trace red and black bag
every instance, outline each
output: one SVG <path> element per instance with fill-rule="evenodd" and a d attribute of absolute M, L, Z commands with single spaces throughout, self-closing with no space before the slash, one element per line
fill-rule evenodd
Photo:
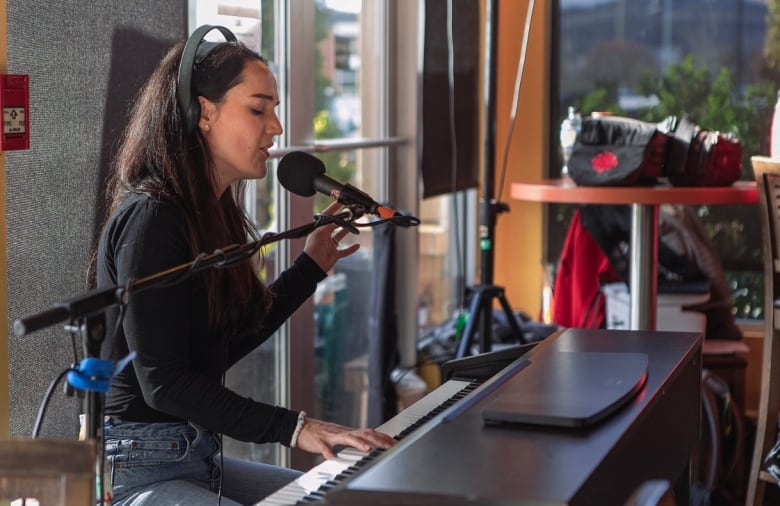
<path fill-rule="evenodd" d="M 728 186 L 740 179 L 742 172 L 742 147 L 740 141 L 733 135 L 702 129 L 685 116 L 670 135 L 669 148 L 669 159 L 664 173 L 672 184 L 678 186 Z"/>
<path fill-rule="evenodd" d="M 603 117 L 587 117 L 583 119 L 581 130 L 573 147 L 572 153 L 567 165 L 570 177 L 579 185 L 588 186 L 626 186 L 655 184 L 662 175 L 666 158 L 668 135 L 663 131 L 667 128 L 665 123 L 656 124 L 625 117 L 607 116 Z"/>
<path fill-rule="evenodd" d="M 606 116 L 585 118 L 567 165 L 571 178 L 580 186 L 628 186 L 657 184 L 659 178 L 667 178 L 670 183 L 677 186 L 729 186 L 740 178 L 742 171 L 742 149 L 740 141 L 732 135 L 702 129 L 685 117 L 679 121 L 673 115 L 658 123 L 651 123 L 624 117 Z"/>

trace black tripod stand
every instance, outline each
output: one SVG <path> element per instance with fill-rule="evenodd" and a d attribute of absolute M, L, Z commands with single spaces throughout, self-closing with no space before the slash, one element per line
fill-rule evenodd
<path fill-rule="evenodd" d="M 515 315 L 505 295 L 504 288 L 491 283 L 493 276 L 493 250 L 482 248 L 482 259 L 481 284 L 466 288 L 471 294 L 471 299 L 469 307 L 469 318 L 459 341 L 456 358 L 461 358 L 471 355 L 471 351 L 477 326 L 481 323 L 479 346 L 479 353 L 490 352 L 492 347 L 493 301 L 497 300 L 504 311 L 513 336 L 521 343 L 527 342 Z M 492 226 L 488 227 L 488 236 L 491 246 L 495 222 L 496 209 L 491 209 L 492 219 Z M 483 202 L 483 211 L 488 207 L 495 207 L 496 203 L 486 207 Z M 509 211 L 507 207 L 499 212 Z M 488 239 L 482 237 L 483 244 Z M 483 213 L 483 223 L 485 218 Z"/>
<path fill-rule="evenodd" d="M 504 288 L 493 284 L 494 266 L 495 223 L 498 214 L 509 211 L 508 205 L 494 199 L 495 136 L 495 84 L 497 44 L 497 0 L 492 0 L 487 3 L 486 43 L 487 51 L 486 58 L 486 95 L 485 99 L 486 115 L 486 130 L 484 146 L 484 154 L 483 197 L 481 202 L 480 225 L 481 283 L 466 289 L 472 293 L 468 321 L 459 342 L 456 358 L 462 358 L 470 354 L 477 325 L 481 322 L 479 353 L 491 352 L 492 343 L 493 301 L 498 300 L 504 312 L 513 335 L 521 342 L 526 342 L 516 318 L 505 296 Z"/>

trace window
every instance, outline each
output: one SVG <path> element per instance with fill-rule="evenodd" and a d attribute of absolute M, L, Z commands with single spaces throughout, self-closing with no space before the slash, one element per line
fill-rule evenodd
<path fill-rule="evenodd" d="M 399 208 L 421 217 L 425 225 L 412 229 L 400 229 L 397 235 L 404 268 L 396 274 L 398 322 L 402 361 L 413 366 L 417 329 L 445 319 L 453 309 L 452 287 L 461 285 L 447 278 L 463 274 L 450 265 L 451 226 L 463 223 L 452 219 L 451 197 L 440 197 L 418 209 L 417 159 L 414 142 L 416 123 L 416 4 L 411 2 L 306 0 L 191 0 L 190 30 L 206 22 L 230 27 L 243 42 L 258 45 L 258 50 L 269 60 L 278 80 L 281 101 L 280 113 L 285 131 L 274 152 L 279 157 L 292 150 L 310 151 L 323 161 L 330 177 L 344 183 L 349 182 L 381 201 L 387 199 Z M 360 229 L 360 252 L 341 260 L 313 297 L 275 337 L 233 368 L 227 376 L 228 386 L 254 398 L 309 411 L 313 416 L 352 426 L 372 425 L 366 414 L 366 354 L 369 336 L 370 300 L 378 287 L 372 286 L 374 239 L 371 229 Z M 259 229 L 284 230 L 312 221 L 314 215 L 331 201 L 326 197 L 294 198 L 276 183 L 273 169 L 267 178 L 249 186 L 247 203 Z M 226 454 L 286 465 L 289 454 L 279 445 L 248 445 L 226 439 Z M 267 248 L 264 276 L 271 280 L 303 242 L 284 241 Z M 418 277 L 417 259 L 420 252 L 431 262 Z"/>
<path fill-rule="evenodd" d="M 750 156 L 768 152 L 769 123 L 774 104 L 776 78 L 766 56 L 769 15 L 768 2 L 741 0 L 661 0 L 629 4 L 623 0 L 557 0 L 555 16 L 553 99 L 551 106 L 551 138 L 558 139 L 557 128 L 572 105 L 584 115 L 600 110 L 650 121 L 660 121 L 669 115 L 688 115 L 703 128 L 733 133 L 741 140 L 744 154 L 743 179 L 753 180 Z M 721 256 L 734 299 L 734 310 L 738 318 L 762 318 L 763 308 L 761 234 L 755 206 L 698 206 L 698 213 Z M 571 206 L 556 206 L 550 215 L 548 251 L 553 255 L 560 251 L 571 210 Z M 561 160 L 557 144 L 553 143 L 551 170 L 558 176 Z"/>

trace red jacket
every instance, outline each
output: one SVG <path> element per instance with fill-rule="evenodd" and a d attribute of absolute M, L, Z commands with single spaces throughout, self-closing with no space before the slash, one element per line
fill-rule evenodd
<path fill-rule="evenodd" d="M 579 210 L 575 210 L 565 239 L 553 288 L 553 322 L 563 327 L 586 328 L 600 328 L 605 320 L 605 299 L 601 291 L 601 284 L 619 281 L 619 277 L 611 265 L 608 259 L 594 239 L 581 223 Z"/>

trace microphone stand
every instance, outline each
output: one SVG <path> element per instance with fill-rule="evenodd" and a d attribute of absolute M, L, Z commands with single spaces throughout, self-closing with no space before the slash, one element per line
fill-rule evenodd
<path fill-rule="evenodd" d="M 315 229 L 325 224 L 334 223 L 358 235 L 358 229 L 351 222 L 361 217 L 364 213 L 359 207 L 350 209 L 337 215 L 318 214 L 313 222 L 279 233 L 267 233 L 257 240 L 216 250 L 210 254 L 201 254 L 193 261 L 135 280 L 131 280 L 124 286 L 114 286 L 92 290 L 67 300 L 56 303 L 48 310 L 14 321 L 14 334 L 20 338 L 32 332 L 66 321 L 66 329 L 77 330 L 82 334 L 85 359 L 92 359 L 84 368 L 98 367 L 104 369 L 106 364 L 99 360 L 101 345 L 105 338 L 105 310 L 114 305 L 126 305 L 131 294 L 150 288 L 177 283 L 195 273 L 210 267 L 224 268 L 232 266 L 249 258 L 263 246 L 285 239 L 305 237 Z M 98 387 L 88 387 L 85 402 L 87 437 L 96 441 L 97 450 L 96 463 L 98 505 L 102 504 L 105 498 L 103 478 L 104 474 L 104 461 L 103 426 L 105 389 Z M 108 384 L 112 373 L 103 371 L 88 373 L 91 379 Z"/>

